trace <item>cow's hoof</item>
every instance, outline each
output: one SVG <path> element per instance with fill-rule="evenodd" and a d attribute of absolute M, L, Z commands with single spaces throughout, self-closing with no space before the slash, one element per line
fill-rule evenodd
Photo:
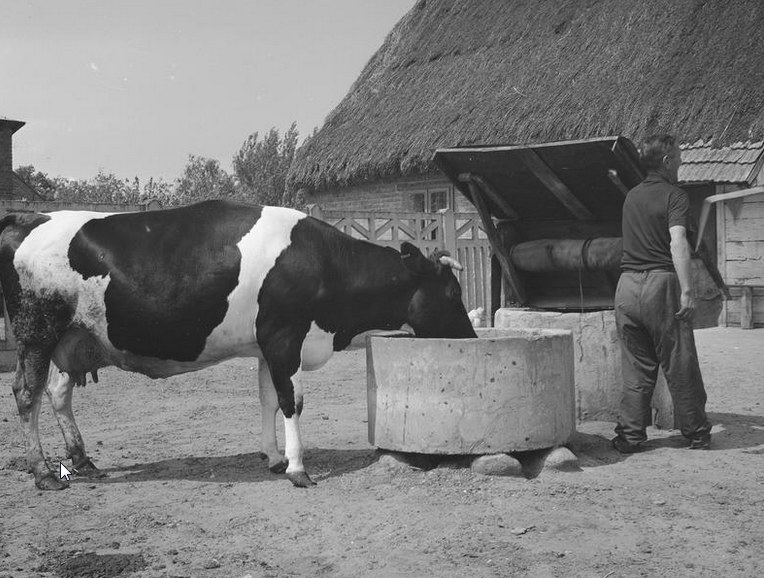
<path fill-rule="evenodd" d="M 35 484 L 38 489 L 43 490 L 62 490 L 69 487 L 69 482 L 63 479 L 59 479 L 59 476 L 50 471 L 39 476 L 35 476 Z"/>
<path fill-rule="evenodd" d="M 294 486 L 299 487 L 306 488 L 318 485 L 310 479 L 306 472 L 302 471 L 298 472 L 287 473 L 287 478 L 292 482 Z"/>
<path fill-rule="evenodd" d="M 80 477 L 90 478 L 94 479 L 99 478 L 103 478 L 107 476 L 106 472 L 104 472 L 97 468 L 88 457 L 84 461 L 77 465 L 73 465 L 76 475 Z"/>
<path fill-rule="evenodd" d="M 285 459 L 274 464 L 269 466 L 270 472 L 277 474 L 281 474 L 285 473 L 288 466 L 288 461 Z"/>

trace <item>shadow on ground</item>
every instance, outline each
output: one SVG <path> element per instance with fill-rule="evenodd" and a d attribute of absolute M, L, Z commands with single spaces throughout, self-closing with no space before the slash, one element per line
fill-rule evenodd
<path fill-rule="evenodd" d="M 741 450 L 745 453 L 764 454 L 764 417 L 729 413 L 709 413 L 708 417 L 713 426 L 711 451 Z M 611 441 L 614 431 L 599 427 L 597 432 L 588 432 L 576 431 L 566 445 L 576 454 L 582 467 L 593 467 L 611 464 L 629 458 L 629 454 L 621 454 L 612 448 Z M 648 431 L 648 439 L 644 445 L 644 452 L 666 448 L 686 450 L 689 442 L 678 430 L 659 430 L 651 427 Z"/>
<path fill-rule="evenodd" d="M 92 552 L 74 551 L 70 552 L 60 552 L 47 555 L 47 559 L 37 568 L 37 572 L 50 573 L 58 578 L 114 578 L 120 576 L 127 576 L 145 568 L 147 564 L 141 554 L 127 554 L 123 553 L 99 554 Z"/>
<path fill-rule="evenodd" d="M 88 478 L 75 478 L 72 483 L 103 484 L 130 483 L 148 481 L 170 481 L 177 480 L 202 481 L 220 483 L 252 483 L 276 480 L 285 476 L 269 472 L 266 461 L 261 458 L 259 453 L 248 453 L 228 456 L 202 457 L 189 457 L 134 464 L 102 470 L 108 477 L 94 479 Z M 306 451 L 304 461 L 310 476 L 317 482 L 365 468 L 378 458 L 373 450 L 339 450 L 318 448 Z"/>

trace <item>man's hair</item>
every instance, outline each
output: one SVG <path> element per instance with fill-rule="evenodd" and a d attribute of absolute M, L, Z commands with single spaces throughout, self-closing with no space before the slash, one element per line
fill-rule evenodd
<path fill-rule="evenodd" d="M 676 144 L 676 140 L 674 136 L 667 134 L 659 134 L 648 137 L 644 141 L 640 153 L 640 159 L 644 169 L 650 171 L 662 168 L 663 157 L 667 155 Z"/>

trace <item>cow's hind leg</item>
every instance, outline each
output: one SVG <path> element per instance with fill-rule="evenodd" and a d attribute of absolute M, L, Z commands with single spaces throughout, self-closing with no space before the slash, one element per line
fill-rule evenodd
<path fill-rule="evenodd" d="M 284 456 L 278 449 L 276 433 L 276 414 L 279 408 L 278 398 L 268 365 L 265 360 L 260 359 L 258 371 L 259 391 L 259 396 L 261 408 L 261 441 L 262 455 L 268 459 L 270 471 L 274 473 L 284 473 L 288 467 Z"/>
<path fill-rule="evenodd" d="M 19 412 L 20 422 L 25 440 L 25 447 L 28 470 L 34 475 L 36 487 L 43 490 L 59 490 L 68 487 L 68 482 L 60 479 L 58 473 L 51 470 L 46 463 L 39 437 L 39 413 L 42 396 L 47 380 L 50 361 L 50 356 L 40 351 L 24 347 L 19 352 L 17 368 L 13 390 Z"/>
<path fill-rule="evenodd" d="M 52 363 L 48 379 L 48 386 L 46 390 L 63 435 L 68 455 L 71 459 L 73 468 L 76 474 L 80 476 L 96 478 L 106 476 L 93 463 L 87 456 L 81 434 L 76 424 L 72 410 L 72 395 L 75 381 L 69 373 L 59 371 Z"/>

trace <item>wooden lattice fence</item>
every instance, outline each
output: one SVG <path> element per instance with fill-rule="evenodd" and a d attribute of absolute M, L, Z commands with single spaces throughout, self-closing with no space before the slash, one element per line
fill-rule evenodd
<path fill-rule="evenodd" d="M 404 240 L 414 244 L 427 254 L 439 249 L 448 250 L 465 268 L 457 274 L 462 288 L 465 307 L 469 310 L 483 307 L 486 312 L 490 312 L 491 288 L 491 247 L 479 217 L 476 213 L 456 213 L 450 210 L 434 213 L 323 212 L 313 205 L 308 212 L 353 237 L 398 249 Z"/>

